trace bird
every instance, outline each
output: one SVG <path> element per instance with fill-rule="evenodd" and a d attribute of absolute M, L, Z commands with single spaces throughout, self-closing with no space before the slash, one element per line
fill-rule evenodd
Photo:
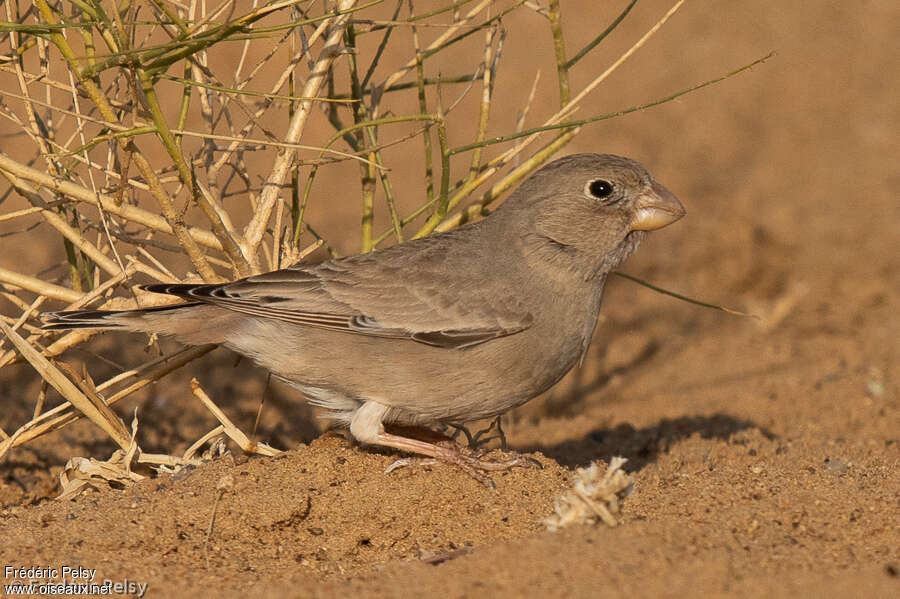
<path fill-rule="evenodd" d="M 606 276 L 636 250 L 648 233 L 679 220 L 686 213 L 680 201 L 637 161 L 612 154 L 569 154 L 547 164 L 522 183 L 496 210 L 477 222 L 371 252 L 289 267 L 221 284 L 149 284 L 143 289 L 184 299 L 186 303 L 120 311 L 82 310 L 44 313 L 45 330 L 86 328 L 117 329 L 170 336 L 186 344 L 220 344 L 248 357 L 300 391 L 363 445 L 384 447 L 458 465 L 470 472 L 486 472 L 523 464 L 520 459 L 492 462 L 450 443 L 422 439 L 407 433 L 410 429 L 464 424 L 498 416 L 547 391 L 585 357 L 597 324 Z"/>

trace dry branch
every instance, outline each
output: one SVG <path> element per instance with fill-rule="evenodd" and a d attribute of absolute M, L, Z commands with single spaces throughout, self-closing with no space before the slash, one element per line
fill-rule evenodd
<path fill-rule="evenodd" d="M 244 232 L 243 251 L 255 273 L 259 269 L 259 260 L 257 251 L 279 194 L 296 156 L 296 151 L 285 148 L 278 155 L 262 190 L 256 212 Z M 350 17 L 346 12 L 356 4 L 356 0 L 341 0 L 338 5 L 338 10 L 345 13 L 335 17 L 331 23 L 332 29 L 319 56 L 308 77 L 301 96 L 307 98 L 313 98 L 318 96 L 332 63 L 339 53 L 341 40 L 347 23 Z M 301 102 L 290 121 L 284 139 L 290 143 L 297 143 L 302 134 L 314 101 L 308 99 Z"/>
<path fill-rule="evenodd" d="M 121 447 L 127 450 L 130 444 L 130 437 L 124 424 L 106 404 L 95 395 L 84 393 L 25 340 L 0 320 L 0 329 L 11 341 L 42 377 L 46 381 L 52 386 L 68 401 L 104 431 Z"/>
<path fill-rule="evenodd" d="M 106 212 L 156 231 L 172 235 L 173 230 L 162 216 L 125 203 L 119 205 L 112 196 L 101 193 L 96 193 L 76 183 L 56 178 L 44 172 L 19 163 L 0 151 L 0 171 L 47 189 L 54 194 L 100 207 Z M 209 231 L 195 227 L 188 227 L 188 233 L 197 243 L 213 249 L 222 250 L 221 242 Z"/>

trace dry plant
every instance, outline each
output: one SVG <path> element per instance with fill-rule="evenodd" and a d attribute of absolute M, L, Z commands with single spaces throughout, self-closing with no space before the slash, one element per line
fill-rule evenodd
<path fill-rule="evenodd" d="M 52 360 L 90 338 L 91 332 L 48 333 L 41 331 L 36 315 L 51 302 L 56 309 L 147 307 L 164 300 L 140 290 L 139 282 L 224 281 L 290 265 L 320 246 L 337 253 L 308 220 L 309 207 L 318 201 L 314 188 L 318 172 L 337 163 L 359 173 L 361 197 L 345 199 L 361 207 L 360 248 L 362 252 L 447 229 L 490 212 L 491 203 L 554 156 L 589 123 L 648 108 L 723 79 L 765 60 L 639 106 L 573 119 L 591 92 L 648 40 L 685 1 L 679 0 L 649 31 L 583 89 L 571 89 L 569 72 L 622 22 L 637 1 L 632 0 L 595 39 L 573 54 L 568 53 L 560 1 L 466 0 L 430 4 L 424 12 L 412 1 L 225 0 L 212 6 L 196 0 L 7 0 L 0 18 L 0 115 L 15 132 L 16 146 L 0 149 L 0 203 L 14 204 L 0 219 L 27 240 L 37 223 L 53 230 L 60 250 L 58 266 L 38 274 L 13 267 L 0 268 L 0 292 L 6 303 L 0 322 L 0 368 L 24 359 L 33 365 L 45 382 L 30 419 L 11 434 L 0 429 L 0 455 L 86 415 L 121 447 L 122 480 L 134 480 L 129 465 L 143 459 L 157 465 L 184 463 L 192 456 L 146 456 L 110 406 L 208 352 L 209 346 L 183 349 L 147 362 L 95 386 L 86 372 L 78 373 Z M 529 109 L 538 89 L 538 72 L 513 130 L 488 135 L 495 82 L 507 34 L 504 17 L 522 11 L 552 39 L 560 108 L 546 120 L 530 124 Z M 394 197 L 388 153 L 397 148 L 424 158 L 422 204 L 404 213 Z M 224 432 L 247 451 L 272 453 L 240 432 L 195 383 L 194 392 L 222 423 L 197 443 L 202 444 Z M 468 143 L 452 147 L 447 131 L 474 122 L 476 131 Z M 64 399 L 50 410 L 44 404 L 48 384 Z M 376 229 L 376 211 L 387 216 L 385 230 Z M 477 59 L 465 47 L 479 45 Z M 438 60 L 455 72 L 440 72 Z"/>
<path fill-rule="evenodd" d="M 623 466 L 628 460 L 622 457 L 613 457 L 605 470 L 600 462 L 592 462 L 588 467 L 576 469 L 573 475 L 572 489 L 564 494 L 557 497 L 554 502 L 554 513 L 543 521 L 548 530 L 555 531 L 568 526 L 580 524 L 592 524 L 601 522 L 611 527 L 617 526 L 622 502 L 633 492 L 633 478 L 624 471 Z"/>

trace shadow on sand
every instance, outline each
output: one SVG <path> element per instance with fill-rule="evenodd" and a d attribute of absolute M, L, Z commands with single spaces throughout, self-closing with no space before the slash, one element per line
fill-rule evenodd
<path fill-rule="evenodd" d="M 599 459 L 607 460 L 612 456 L 622 456 L 628 459 L 627 470 L 632 471 L 638 470 L 667 452 L 669 447 L 680 440 L 696 434 L 705 439 L 729 440 L 733 435 L 742 431 L 756 429 L 769 439 L 776 438 L 771 432 L 751 421 L 735 418 L 726 414 L 715 414 L 703 416 L 684 417 L 673 419 L 665 419 L 653 426 L 637 429 L 625 423 L 614 428 L 597 428 L 579 439 L 566 441 L 555 445 L 535 445 L 515 448 L 521 452 L 540 452 L 569 468 L 588 465 L 591 461 Z"/>

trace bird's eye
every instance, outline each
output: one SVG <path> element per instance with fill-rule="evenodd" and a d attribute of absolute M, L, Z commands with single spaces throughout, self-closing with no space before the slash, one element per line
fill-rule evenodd
<path fill-rule="evenodd" d="M 608 198 L 613 192 L 613 185 L 609 181 L 598 179 L 599 180 L 594 180 L 588 183 L 587 190 L 593 197 L 600 199 Z"/>

